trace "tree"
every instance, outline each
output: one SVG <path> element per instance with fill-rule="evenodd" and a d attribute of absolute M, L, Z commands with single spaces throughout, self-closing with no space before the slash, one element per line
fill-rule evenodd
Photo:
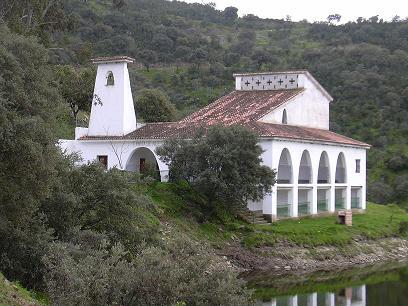
<path fill-rule="evenodd" d="M 55 145 L 56 118 L 62 107 L 62 100 L 58 92 L 54 73 L 48 62 L 47 51 L 32 38 L 27 38 L 10 32 L 4 25 L 0 25 L 0 69 L 1 73 L 0 92 L 0 239 L 0 269 L 8 278 L 13 280 L 17 279 L 24 284 L 34 286 L 41 282 L 41 263 L 40 259 L 46 250 L 48 241 L 52 239 L 50 231 L 44 226 L 44 217 L 39 211 L 40 203 L 48 197 L 56 178 L 55 167 L 60 163 L 60 156 Z"/>
<path fill-rule="evenodd" d="M 337 14 L 332 14 L 328 16 L 327 19 L 328 23 L 331 24 L 334 22 L 339 23 L 341 19 L 341 15 Z"/>
<path fill-rule="evenodd" d="M 223 15 L 225 19 L 228 23 L 233 23 L 238 17 L 238 13 L 237 15 L 238 9 L 236 7 L 232 7 L 232 6 L 230 7 L 226 7 L 223 12 Z"/>
<path fill-rule="evenodd" d="M 136 108 L 137 114 L 143 118 L 147 122 L 162 122 L 171 121 L 175 118 L 176 110 L 174 106 L 170 101 L 167 95 L 158 89 L 144 89 L 140 91 L 140 92 L 136 100 Z"/>
<path fill-rule="evenodd" d="M 157 33 L 159 34 L 154 35 L 152 42 L 152 47 L 153 45 L 154 49 L 160 51 L 158 52 L 169 53 L 171 50 L 172 52 L 173 46 L 174 44 L 172 39 L 171 39 L 166 35 L 161 33 Z"/>
<path fill-rule="evenodd" d="M 136 193 L 130 186 L 135 182 L 132 175 L 114 168 L 107 172 L 98 162 L 78 167 L 71 165 L 58 169 L 59 175 L 58 183 L 54 186 L 52 194 L 41 206 L 41 210 L 47 217 L 47 225 L 53 229 L 57 238 L 67 241 L 78 231 L 91 231 L 103 233 L 115 241 L 119 241 L 133 252 L 142 241 L 153 241 L 158 227 L 146 219 L 147 211 L 154 212 L 154 206 L 149 199 Z"/>
<path fill-rule="evenodd" d="M 268 64 L 268 63 L 272 64 L 276 64 L 277 63 L 276 59 L 272 56 L 272 53 L 266 50 L 262 49 L 256 49 L 251 57 L 251 58 L 256 64 L 257 69 L 259 70 L 263 64 Z"/>
<path fill-rule="evenodd" d="M 125 0 L 112 0 L 112 4 L 115 9 L 119 10 L 125 6 L 126 4 Z"/>
<path fill-rule="evenodd" d="M 194 50 L 190 58 L 191 62 L 195 63 L 197 65 L 197 69 L 199 69 L 201 64 L 205 63 L 207 61 L 208 57 L 208 52 L 205 50 L 201 48 L 197 48 L 199 49 Z"/>
<path fill-rule="evenodd" d="M 45 32 L 66 28 L 69 23 L 69 19 L 64 10 L 63 1 L 59 0 L 36 0 L 32 1 L 20 0 L 15 0 L 13 1 L 3 1 L 0 10 L 0 20 L 5 20 L 10 28 L 24 34 L 36 34 L 44 39 Z"/>
<path fill-rule="evenodd" d="M 78 114 L 80 111 L 89 112 L 90 110 L 93 98 L 93 89 L 95 77 L 95 73 L 94 70 L 87 68 L 77 69 L 70 65 L 66 65 L 57 67 L 57 73 L 60 92 L 65 101 L 71 109 L 71 113 L 77 126 L 78 120 Z"/>
<path fill-rule="evenodd" d="M 149 71 L 151 65 L 157 62 L 158 58 L 158 56 L 156 52 L 151 50 L 145 49 L 147 50 L 143 50 L 140 54 L 140 57 L 144 66 L 145 66 L 147 71 Z"/>
<path fill-rule="evenodd" d="M 198 191 L 207 197 L 209 204 L 209 209 L 214 209 L 215 202 L 219 201 L 232 211 L 245 208 L 249 199 L 255 201 L 262 199 L 264 195 L 270 192 L 275 180 L 275 172 L 268 167 L 261 165 L 261 156 L 262 150 L 257 143 L 258 139 L 251 131 L 239 126 L 226 127 L 214 126 L 209 128 L 206 134 L 200 133 L 194 136 L 192 140 L 185 140 L 171 139 L 158 148 L 157 152 L 161 160 L 169 166 L 170 180 L 174 182 L 184 181 L 191 185 Z"/>
<path fill-rule="evenodd" d="M 175 57 L 177 62 L 177 66 L 176 68 L 178 71 L 180 63 L 184 61 L 188 61 L 190 59 L 191 53 L 191 48 L 184 46 L 178 46 L 175 51 L 174 54 Z"/>

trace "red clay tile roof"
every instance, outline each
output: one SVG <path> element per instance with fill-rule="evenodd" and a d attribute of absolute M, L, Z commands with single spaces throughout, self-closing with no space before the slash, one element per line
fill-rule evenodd
<path fill-rule="evenodd" d="M 245 126 L 254 131 L 258 136 L 263 137 L 280 138 L 300 140 L 313 141 L 333 143 L 356 146 L 370 147 L 370 145 L 360 141 L 355 140 L 351 138 L 327 130 L 282 124 L 275 124 L 260 122 L 254 122 Z"/>
<path fill-rule="evenodd" d="M 261 91 L 235 91 L 217 100 L 206 107 L 190 115 L 184 119 L 178 122 L 149 123 L 138 129 L 122 137 L 92 136 L 83 137 L 82 140 L 97 140 L 120 139 L 130 140 L 145 139 L 166 139 L 174 137 L 183 138 L 190 138 L 194 136 L 200 128 L 208 129 L 210 125 L 241 125 L 247 127 L 261 137 L 279 138 L 319 142 L 340 144 L 363 147 L 370 147 L 368 144 L 337 134 L 328 130 L 317 129 L 291 125 L 266 123 L 257 121 L 272 110 L 302 92 L 304 89 L 295 89 L 291 90 Z"/>
<path fill-rule="evenodd" d="M 369 148 L 370 145 L 330 131 L 328 130 L 281 124 L 275 124 L 260 122 L 251 122 L 247 124 L 241 124 L 256 133 L 259 137 L 272 138 L 280 138 L 316 142 L 340 144 L 354 146 L 365 147 Z M 176 122 L 170 122 L 168 123 L 149 123 L 142 127 L 122 137 L 98 136 L 86 137 L 80 138 L 83 140 L 111 140 L 118 139 L 132 140 L 147 139 L 159 139 L 157 140 L 172 138 L 190 138 L 194 136 L 200 128 L 206 130 L 210 126 L 200 125 L 192 125 L 182 126 Z"/>
<path fill-rule="evenodd" d="M 239 124 L 243 124 L 255 121 L 264 116 L 277 107 L 291 99 L 302 92 L 305 89 L 293 89 L 289 90 L 276 90 L 254 91 L 234 91 L 231 93 L 220 98 L 202 109 L 195 112 L 179 122 L 182 125 L 198 124 L 205 125 L 221 124 L 226 125 Z"/>

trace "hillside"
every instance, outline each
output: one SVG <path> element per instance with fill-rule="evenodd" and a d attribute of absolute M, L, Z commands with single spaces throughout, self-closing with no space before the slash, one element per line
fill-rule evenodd
<path fill-rule="evenodd" d="M 0 305 L 17 305 L 21 306 L 30 305 L 44 305 L 41 303 L 34 298 L 32 294 L 17 283 L 9 282 L 0 272 Z"/>
<path fill-rule="evenodd" d="M 113 6 L 112 1 L 104 0 L 81 1 L 77 0 L 64 0 L 65 11 L 71 22 L 70 32 L 54 31 L 47 41 L 51 48 L 52 61 L 57 63 L 88 65 L 91 56 L 124 54 L 135 57 L 138 63 L 130 70 L 135 99 L 142 88 L 159 89 L 168 95 L 178 111 L 177 119 L 209 103 L 233 88 L 232 73 L 242 71 L 308 69 L 334 97 L 331 109 L 331 129 L 338 132 L 373 145 L 368 157 L 369 179 L 369 198 L 376 202 L 384 203 L 396 201 L 403 204 L 408 202 L 408 74 L 408 21 L 396 19 L 392 22 L 385 22 L 377 17 L 362 19 L 342 25 L 335 25 L 325 22 L 315 23 L 262 19 L 252 15 L 237 18 L 236 13 L 226 10 L 222 12 L 215 9 L 210 5 L 190 4 L 160 0 L 127 0 L 124 5 Z"/>

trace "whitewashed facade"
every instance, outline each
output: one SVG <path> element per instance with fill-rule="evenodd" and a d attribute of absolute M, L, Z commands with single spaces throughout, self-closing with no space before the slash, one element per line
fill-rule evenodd
<path fill-rule="evenodd" d="M 259 133 L 261 146 L 264 151 L 262 156 L 264 164 L 277 170 L 277 184 L 273 187 L 273 191 L 260 202 L 247 204 L 250 210 L 259 211 L 268 219 L 273 220 L 282 218 L 333 212 L 337 209 L 366 209 L 366 151 L 370 146 L 329 131 L 329 106 L 332 98 L 316 80 L 306 71 L 300 71 L 235 75 L 236 91 L 211 104 L 204 109 L 179 122 L 158 124 L 137 124 L 127 66 L 133 60 L 127 57 L 95 58 L 94 63 L 98 64 L 89 128 L 75 128 L 75 140 L 60 140 L 60 147 L 70 153 L 75 152 L 80 154 L 84 162 L 99 160 L 108 168 L 116 167 L 128 171 L 142 171 L 145 164 L 155 164 L 163 182 L 168 179 L 168 167 L 158 159 L 155 151 L 172 132 L 190 125 L 219 123 L 229 125 L 230 121 L 249 126 Z M 258 98 L 261 93 L 268 95 L 266 103 Z M 219 108 L 225 119 L 219 116 L 213 119 Z M 251 101 L 252 93 L 257 100 Z M 241 101 L 243 94 L 248 97 Z M 279 98 L 284 95 L 290 98 Z M 261 126 L 264 130 L 258 131 Z"/>

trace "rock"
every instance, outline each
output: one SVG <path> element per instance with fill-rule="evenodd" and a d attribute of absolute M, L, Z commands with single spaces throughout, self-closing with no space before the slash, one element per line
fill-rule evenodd
<path fill-rule="evenodd" d="M 291 270 L 291 266 L 285 266 L 284 269 L 287 270 Z"/>

